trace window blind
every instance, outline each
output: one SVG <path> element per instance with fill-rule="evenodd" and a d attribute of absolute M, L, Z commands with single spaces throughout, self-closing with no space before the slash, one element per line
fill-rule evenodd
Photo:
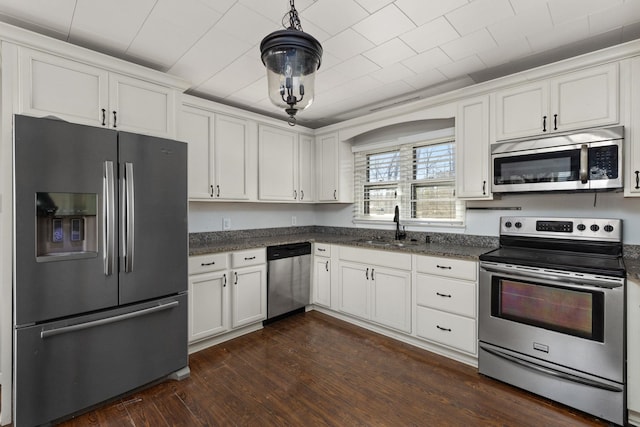
<path fill-rule="evenodd" d="M 418 141 L 375 149 L 355 151 L 355 172 L 354 179 L 355 187 L 354 220 L 359 221 L 389 221 L 393 219 L 395 206 L 399 206 L 402 223 L 419 223 L 449 225 L 462 225 L 464 217 L 464 203 L 455 198 L 455 141 L 450 138 L 426 141 Z"/>

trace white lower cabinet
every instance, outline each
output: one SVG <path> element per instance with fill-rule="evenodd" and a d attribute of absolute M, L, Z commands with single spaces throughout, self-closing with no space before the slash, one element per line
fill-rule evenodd
<path fill-rule="evenodd" d="M 189 342 L 192 343 L 223 334 L 234 329 L 262 321 L 266 318 L 266 253 L 264 248 L 230 253 L 194 256 L 189 258 Z"/>
<path fill-rule="evenodd" d="M 404 254 L 347 247 L 339 247 L 340 253 L 338 265 L 339 273 L 339 311 L 366 320 L 407 333 L 411 333 L 411 255 Z"/>
<path fill-rule="evenodd" d="M 326 307 L 331 307 L 331 272 L 332 268 L 331 257 L 331 245 L 319 243 L 314 243 L 313 259 L 314 259 L 313 267 L 312 300 L 314 304 Z"/>
<path fill-rule="evenodd" d="M 266 248 L 262 248 L 231 253 L 231 265 L 233 278 L 232 291 L 232 328 L 240 327 L 266 319 L 267 309 L 267 295 L 266 282 L 267 278 L 266 265 Z"/>
<path fill-rule="evenodd" d="M 415 310 L 416 314 L 416 337 L 432 341 L 473 355 L 477 354 L 477 262 L 426 256 L 415 256 L 414 264 L 416 272 L 415 280 L 416 298 Z"/>
<path fill-rule="evenodd" d="M 627 406 L 629 413 L 629 423 L 640 426 L 640 281 L 627 280 L 627 285 Z"/>

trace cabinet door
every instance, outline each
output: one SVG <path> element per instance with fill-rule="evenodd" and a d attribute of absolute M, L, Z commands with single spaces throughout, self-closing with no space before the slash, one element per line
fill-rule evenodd
<path fill-rule="evenodd" d="M 300 135 L 299 140 L 299 164 L 298 201 L 303 202 L 312 202 L 316 199 L 315 190 L 315 151 L 314 138 L 306 135 Z"/>
<path fill-rule="evenodd" d="M 249 139 L 249 124 L 247 120 L 216 114 L 214 143 L 215 151 L 215 176 L 214 193 L 217 198 L 221 199 L 244 200 L 248 199 Z"/>
<path fill-rule="evenodd" d="M 640 57 L 636 57 L 631 60 L 630 65 L 631 69 L 630 104 L 630 123 L 625 128 L 626 137 L 625 146 L 626 161 L 625 166 L 626 171 L 625 192 L 625 196 L 640 197 Z"/>
<path fill-rule="evenodd" d="M 358 264 L 350 263 L 341 261 L 339 265 L 340 311 L 365 319 L 370 319 L 370 282 L 369 277 L 371 268 Z"/>
<path fill-rule="evenodd" d="M 188 143 L 188 197 L 192 200 L 211 200 L 214 194 L 213 189 L 213 145 L 214 117 L 213 113 L 204 110 L 183 106 L 179 116 L 178 139 Z"/>
<path fill-rule="evenodd" d="M 550 131 L 556 131 L 560 132 L 569 130 L 618 123 L 618 73 L 618 63 L 613 63 L 567 74 L 551 80 L 551 103 L 549 125 Z"/>
<path fill-rule="evenodd" d="M 228 302 L 228 280 L 227 271 L 194 275 L 189 276 L 189 315 L 188 319 L 189 335 L 189 342 L 194 342 L 215 335 L 225 332 L 229 330 Z"/>
<path fill-rule="evenodd" d="M 372 287 L 372 301 L 371 320 L 381 324 L 407 333 L 411 333 L 411 272 L 407 271 L 376 267 L 371 269 L 370 276 Z"/>
<path fill-rule="evenodd" d="M 327 307 L 331 307 L 331 262 L 329 258 L 321 257 L 314 257 L 314 264 L 313 299 L 314 304 L 321 305 Z"/>
<path fill-rule="evenodd" d="M 111 127 L 120 130 L 154 135 L 169 138 L 175 138 L 175 90 L 170 88 L 114 73 L 109 73 L 109 108 L 108 115 Z"/>
<path fill-rule="evenodd" d="M 490 184 L 489 117 L 489 100 L 488 95 L 464 101 L 459 103 L 456 119 L 456 196 L 460 198 L 477 199 L 491 199 Z"/>
<path fill-rule="evenodd" d="M 19 112 L 34 116 L 45 116 L 52 115 L 70 122 L 95 126 L 102 126 L 107 124 L 108 92 L 108 73 L 103 70 L 78 62 L 26 48 L 20 48 L 20 101 Z"/>
<path fill-rule="evenodd" d="M 233 280 L 231 285 L 232 289 L 232 327 L 235 328 L 264 320 L 266 317 L 267 304 L 266 303 L 266 265 L 243 268 L 232 271 L 232 277 L 229 278 Z"/>
<path fill-rule="evenodd" d="M 268 200 L 293 202 L 298 199 L 297 185 L 298 165 L 298 137 L 295 133 L 260 125 L 259 132 L 259 199 Z"/>
<path fill-rule="evenodd" d="M 498 91 L 496 95 L 496 140 L 508 139 L 545 133 L 543 129 L 549 129 L 548 107 L 549 103 L 549 87 L 547 82 L 536 82 Z M 546 128 L 544 122 L 546 116 Z"/>
<path fill-rule="evenodd" d="M 318 195 L 317 193 L 318 201 L 337 201 L 340 195 L 338 194 L 339 166 L 339 143 L 337 134 L 331 134 L 329 135 L 321 136 L 316 139 L 316 147 L 317 153 L 316 158 Z"/>
<path fill-rule="evenodd" d="M 628 390 L 627 403 L 628 409 L 640 414 L 640 283 L 633 281 L 628 281 L 627 284 L 627 349 L 627 378 Z"/>

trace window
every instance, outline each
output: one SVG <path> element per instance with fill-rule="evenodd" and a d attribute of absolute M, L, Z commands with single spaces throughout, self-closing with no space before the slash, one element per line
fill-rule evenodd
<path fill-rule="evenodd" d="M 455 198 L 455 142 L 449 138 L 432 141 L 423 140 L 375 150 L 355 150 L 355 192 L 356 198 L 354 219 L 369 221 L 393 219 L 395 205 L 399 207 L 402 221 L 406 223 L 455 224 L 463 224 L 464 204 Z"/>

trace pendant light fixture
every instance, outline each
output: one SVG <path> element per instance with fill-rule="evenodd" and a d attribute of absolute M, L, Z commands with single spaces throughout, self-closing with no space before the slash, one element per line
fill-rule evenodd
<path fill-rule="evenodd" d="M 312 36 L 303 32 L 295 5 L 294 0 L 290 0 L 290 10 L 283 18 L 283 24 L 284 30 L 277 30 L 264 37 L 260 46 L 262 61 L 267 70 L 268 91 L 271 101 L 277 106 L 283 108 L 289 116 L 288 123 L 293 127 L 296 122 L 296 113 L 310 106 L 314 98 L 314 91 L 315 73 L 320 66 L 323 49 L 320 43 Z M 289 22 L 287 27 L 285 23 L 287 16 Z"/>

